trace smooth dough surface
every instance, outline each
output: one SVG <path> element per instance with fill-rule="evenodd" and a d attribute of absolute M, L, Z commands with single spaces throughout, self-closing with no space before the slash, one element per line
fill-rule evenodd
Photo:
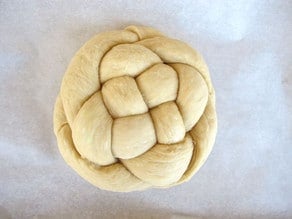
<path fill-rule="evenodd" d="M 99 188 L 112 191 L 123 192 L 142 190 L 149 188 L 167 188 L 188 181 L 199 169 L 203 165 L 211 151 L 214 143 L 217 130 L 217 122 L 215 106 L 215 94 L 207 66 L 199 53 L 184 42 L 166 37 L 158 31 L 150 27 L 136 26 L 130 26 L 122 30 L 100 33 L 87 42 L 75 55 L 66 70 L 55 106 L 54 115 L 54 131 L 57 138 L 59 149 L 65 161 L 82 177 Z"/>

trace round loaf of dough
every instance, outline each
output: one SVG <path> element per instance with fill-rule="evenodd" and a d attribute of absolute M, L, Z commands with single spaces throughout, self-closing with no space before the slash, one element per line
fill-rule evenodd
<path fill-rule="evenodd" d="M 215 95 L 206 64 L 200 54 L 185 43 L 165 36 L 153 28 L 140 26 L 130 26 L 122 30 L 114 31 L 98 34 L 86 43 L 75 55 L 70 63 L 64 76 L 59 94 L 56 101 L 54 113 L 54 131 L 57 138 L 59 149 L 65 161 L 80 175 L 94 185 L 102 189 L 121 192 L 143 190 L 149 188 L 164 188 L 176 185 L 189 180 L 205 161 L 209 154 L 214 143 L 217 127 L 217 123 L 215 107 Z"/>

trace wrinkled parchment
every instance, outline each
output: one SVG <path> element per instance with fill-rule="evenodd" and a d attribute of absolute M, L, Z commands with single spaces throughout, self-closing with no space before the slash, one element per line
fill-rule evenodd
<path fill-rule="evenodd" d="M 226 1 L 129 1 L 31 1 L 0 1 L 0 180 L 0 218 L 74 218 L 119 218 L 182 218 L 181 215 L 198 218 L 252 218 L 292 218 L 292 212 L 292 68 L 292 1 L 246 1 L 242 0 Z M 99 32 L 123 28 L 131 24 L 141 24 L 155 27 L 167 35 L 187 42 L 201 52 L 209 65 L 212 79 L 217 93 L 217 108 L 219 123 L 219 129 L 215 147 L 206 163 L 190 182 L 167 190 L 154 189 L 144 192 L 136 192 L 125 194 L 102 191 L 92 186 L 77 175 L 63 160 L 58 151 L 55 137 L 53 133 L 52 115 L 55 98 L 58 93 L 62 77 L 71 58 L 84 42 Z"/>

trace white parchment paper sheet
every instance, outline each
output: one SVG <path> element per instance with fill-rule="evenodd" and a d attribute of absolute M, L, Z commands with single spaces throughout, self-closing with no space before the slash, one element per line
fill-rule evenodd
<path fill-rule="evenodd" d="M 292 218 L 292 213 L 292 67 L 292 0 L 258 1 L 246 1 L 242 0 L 226 1 L 168 1 L 164 0 L 140 1 L 18 1 L 1 0 L 0 5 L 0 211 L 0 218 L 58 218 L 62 217 L 91 218 L 175 218 L 173 214 L 201 218 Z M 152 26 L 170 36 L 187 42 L 202 53 L 210 67 L 211 75 L 217 94 L 217 107 L 219 123 L 219 129 L 215 147 L 206 163 L 190 182 L 167 190 L 153 190 L 124 194 L 101 191 L 80 178 L 71 168 L 66 165 L 59 153 L 53 131 L 52 114 L 55 99 L 59 90 L 61 79 L 70 60 L 74 54 L 89 38 L 102 31 L 123 28 L 131 24 Z"/>

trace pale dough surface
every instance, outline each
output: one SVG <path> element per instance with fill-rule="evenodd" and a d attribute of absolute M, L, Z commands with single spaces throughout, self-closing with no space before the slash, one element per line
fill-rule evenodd
<path fill-rule="evenodd" d="M 135 218 L 178 218 L 177 214 L 203 219 L 222 218 L 261 218 L 292 218 L 292 161 L 291 156 L 292 134 L 292 77 L 291 73 L 292 45 L 291 31 L 292 25 L 291 1 L 279 0 L 262 1 L 248 0 L 232 0 L 228 1 L 198 0 L 167 1 L 163 0 L 83 1 L 72 0 L 52 1 L 26 0 L 9 0 L 0 2 L 0 169 L 0 218 L 46 218 L 118 218 L 122 219 Z M 212 80 L 216 93 L 216 110 L 218 114 L 218 130 L 214 147 L 203 167 L 188 182 L 166 189 L 149 189 L 141 192 L 117 193 L 101 190 L 82 179 L 64 160 L 59 151 L 53 129 L 52 117 L 55 103 L 66 68 L 77 50 L 87 41 L 100 32 L 122 29 L 130 24 L 151 26 L 168 36 L 186 42 L 201 53 L 209 67 Z M 149 94 L 148 98 L 154 100 L 150 103 L 156 105 L 158 100 Z M 162 98 L 174 99 L 171 92 Z M 175 80 L 170 71 L 168 80 Z M 150 74 L 140 79 L 150 80 Z M 106 155 L 104 163 L 111 162 Z M 108 120 L 105 126 L 110 125 L 112 121 Z M 176 88 L 169 86 L 168 91 Z M 103 137 L 107 132 L 105 127 Z M 148 90 L 146 85 L 143 89 Z"/>
<path fill-rule="evenodd" d="M 207 67 L 201 55 L 185 43 L 165 36 L 154 28 L 142 26 L 129 26 L 122 30 L 113 31 L 97 34 L 80 48 L 71 61 L 65 73 L 61 86 L 61 90 L 55 105 L 54 116 L 54 131 L 57 138 L 60 151 L 66 162 L 85 179 L 101 189 L 122 192 L 126 192 L 151 188 L 164 188 L 179 184 L 188 180 L 194 175 L 206 160 L 213 146 L 217 130 L 217 122 L 215 106 L 215 94 Z"/>

